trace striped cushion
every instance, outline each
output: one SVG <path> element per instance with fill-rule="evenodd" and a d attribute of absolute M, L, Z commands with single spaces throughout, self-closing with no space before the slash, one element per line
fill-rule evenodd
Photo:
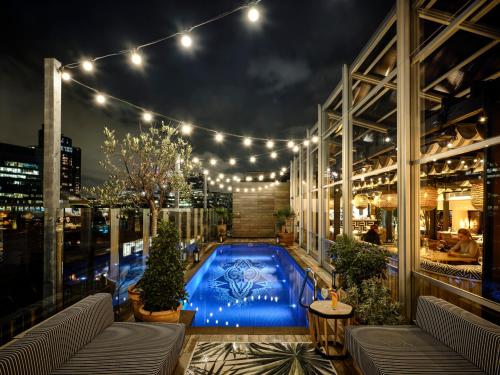
<path fill-rule="evenodd" d="M 102 293 L 87 297 L 81 301 L 69 307 L 28 331 L 26 335 L 33 337 L 43 335 L 48 340 L 48 344 L 52 352 L 52 368 L 57 368 L 70 358 L 83 347 L 89 343 L 107 327 L 111 325 L 114 319 L 112 305 L 111 295 Z"/>
<path fill-rule="evenodd" d="M 171 374 L 174 370 L 184 341 L 184 324 L 143 323 L 133 322 L 114 323 L 114 324 L 106 329 L 89 344 L 83 348 L 67 362 L 53 372 L 53 374 L 164 374 Z"/>
<path fill-rule="evenodd" d="M 47 338 L 43 336 L 25 337 L 15 340 L 1 348 L 0 353 L 0 375 L 42 375 L 49 374 L 51 370 L 51 356 L 50 349 Z"/>
<path fill-rule="evenodd" d="M 348 326 L 345 332 L 345 343 L 348 350 L 365 375 L 391 374 L 395 375 L 440 374 L 485 374 L 482 370 L 416 326 Z"/>
<path fill-rule="evenodd" d="M 416 324 L 431 335 L 463 356 L 487 373 L 490 374 L 500 375 L 500 327 L 493 324 L 448 302 L 438 298 L 430 296 L 421 296 L 418 301 L 416 319 Z"/>

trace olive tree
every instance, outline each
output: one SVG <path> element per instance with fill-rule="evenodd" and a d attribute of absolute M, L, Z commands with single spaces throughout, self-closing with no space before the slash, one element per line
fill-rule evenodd
<path fill-rule="evenodd" d="M 179 136 L 176 129 L 163 124 L 158 127 L 150 127 L 146 130 L 142 130 L 137 136 L 127 133 L 123 139 L 118 140 L 113 129 L 104 128 L 104 141 L 102 148 L 104 155 L 104 159 L 101 163 L 104 168 L 111 173 L 112 179 L 109 183 L 121 186 L 137 205 L 147 205 L 151 211 L 151 221 L 152 235 L 156 237 L 159 211 L 163 206 L 169 193 L 178 192 L 185 194 L 190 190 L 186 178 L 193 168 L 191 160 L 191 146 Z"/>

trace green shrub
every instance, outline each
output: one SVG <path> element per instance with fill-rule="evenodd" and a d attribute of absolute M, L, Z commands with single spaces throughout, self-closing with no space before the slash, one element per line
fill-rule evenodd
<path fill-rule="evenodd" d="M 181 253 L 179 247 L 179 236 L 177 227 L 172 223 L 161 220 L 158 230 L 158 235 L 154 238 L 147 263 L 147 267 L 141 282 L 141 299 L 144 304 L 144 309 L 148 311 L 157 311 L 176 310 L 180 302 L 188 296 L 185 290 L 184 273 L 185 265 L 181 257 Z"/>
<path fill-rule="evenodd" d="M 355 285 L 348 289 L 343 299 L 344 302 L 354 307 L 355 311 L 355 317 L 360 324 L 377 325 L 395 325 L 404 323 L 404 319 L 400 312 L 400 305 L 392 301 L 390 292 L 388 288 L 384 286 L 382 280 L 374 277 L 367 280 L 363 280 L 360 286 Z"/>
<path fill-rule="evenodd" d="M 373 277 L 384 278 L 387 265 L 388 252 L 382 247 L 355 240 L 346 235 L 337 237 L 330 249 L 330 255 L 339 277 L 340 287 L 346 289 L 355 286 L 359 286 L 363 281 Z"/>

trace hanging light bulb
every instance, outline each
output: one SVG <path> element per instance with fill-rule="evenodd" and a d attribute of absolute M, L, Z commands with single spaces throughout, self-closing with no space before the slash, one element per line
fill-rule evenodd
<path fill-rule="evenodd" d="M 270 174 L 270 178 L 273 179 L 274 179 L 276 175 L 275 172 L 273 172 Z"/>
<path fill-rule="evenodd" d="M 149 112 L 144 112 L 142 116 L 143 120 L 146 122 L 151 122 L 153 118 L 152 114 Z"/>
<path fill-rule="evenodd" d="M 266 143 L 266 147 L 269 149 L 272 149 L 274 146 L 274 141 L 270 140 L 269 139 Z"/>
<path fill-rule="evenodd" d="M 219 173 L 218 177 L 220 178 L 218 179 L 223 179 L 224 178 L 224 174 L 223 173 Z"/>
<path fill-rule="evenodd" d="M 297 145 L 296 144 L 293 148 L 293 152 L 296 153 L 299 151 L 299 146 Z"/>
<path fill-rule="evenodd" d="M 290 150 L 291 149 L 295 146 L 295 142 L 291 140 L 287 142 L 287 146 Z"/>
<path fill-rule="evenodd" d="M 137 50 L 133 50 L 130 56 L 130 59 L 133 64 L 137 66 L 141 65 L 142 63 L 142 58 L 141 54 L 139 54 Z"/>
<path fill-rule="evenodd" d="M 189 49 L 192 45 L 192 39 L 190 35 L 188 34 L 183 34 L 180 40 L 182 46 L 187 49 L 188 47 Z"/>
<path fill-rule="evenodd" d="M 181 127 L 181 133 L 184 135 L 191 135 L 193 128 L 191 124 L 187 123 L 183 123 Z"/>
<path fill-rule="evenodd" d="M 89 60 L 84 60 L 81 65 L 84 71 L 89 72 L 93 71 L 94 67 L 93 63 Z"/>
<path fill-rule="evenodd" d="M 215 166 L 217 164 L 217 160 L 215 158 L 211 158 L 209 162 L 211 164 L 209 165 Z"/>
<path fill-rule="evenodd" d="M 219 184 L 219 188 L 222 189 L 224 188 L 224 184 Z"/>
<path fill-rule="evenodd" d="M 260 17 L 260 13 L 258 9 L 254 6 L 253 6 L 251 7 L 250 7 L 247 13 L 248 20 L 253 23 L 257 22 L 258 21 Z"/>
<path fill-rule="evenodd" d="M 216 133 L 215 136 L 215 141 L 219 143 L 222 143 L 224 139 L 224 135 L 220 133 Z"/>
<path fill-rule="evenodd" d="M 96 102 L 101 105 L 105 104 L 106 100 L 106 97 L 103 95 L 99 93 L 97 93 L 95 97 Z"/>
<path fill-rule="evenodd" d="M 314 135 L 311 140 L 313 144 L 314 142 L 315 144 L 318 143 L 319 139 L 317 135 Z"/>
<path fill-rule="evenodd" d="M 236 192 L 240 192 L 240 188 L 236 188 Z"/>
<path fill-rule="evenodd" d="M 243 142 L 244 146 L 249 147 L 252 145 L 252 139 L 247 137 L 246 136 L 243 140 Z"/>
<path fill-rule="evenodd" d="M 282 172 L 281 170 L 279 174 L 281 175 L 279 176 L 281 176 L 285 175 L 284 174 L 283 170 Z"/>
<path fill-rule="evenodd" d="M 254 179 L 250 176 L 248 176 L 244 179 L 248 182 L 250 182 Z"/>
<path fill-rule="evenodd" d="M 233 166 L 236 164 L 236 159 L 234 158 L 230 158 L 229 160 L 229 164 Z"/>
<path fill-rule="evenodd" d="M 209 174 L 209 170 L 208 169 L 204 169 L 203 172 L 204 175 L 208 175 Z"/>
<path fill-rule="evenodd" d="M 228 178 L 227 177 L 225 181 L 227 182 L 225 183 L 230 183 L 231 180 Z"/>
<path fill-rule="evenodd" d="M 210 182 L 211 187 L 212 186 L 216 184 L 215 183 L 212 179 Z"/>
<path fill-rule="evenodd" d="M 259 181 L 263 181 L 264 177 L 264 175 L 260 174 L 262 175 L 259 175 L 258 179 Z"/>
<path fill-rule="evenodd" d="M 277 158 L 277 152 L 273 151 L 272 153 L 271 151 L 270 157 L 273 159 Z"/>
<path fill-rule="evenodd" d="M 256 161 L 256 157 L 254 156 L 250 156 L 249 160 L 251 164 L 252 163 L 255 163 Z"/>
<path fill-rule="evenodd" d="M 192 162 L 196 164 L 198 164 L 200 161 L 201 160 L 197 157 L 193 157 Z"/>
<path fill-rule="evenodd" d="M 232 191 L 232 186 L 228 186 L 227 190 L 228 188 L 228 191 Z"/>
<path fill-rule="evenodd" d="M 308 147 L 309 145 L 309 140 L 304 140 L 303 145 L 305 146 L 303 147 Z"/>
<path fill-rule="evenodd" d="M 63 71 L 61 76 L 62 80 L 66 81 L 70 81 L 71 80 L 71 76 L 69 72 Z"/>
<path fill-rule="evenodd" d="M 283 173 L 286 172 L 287 168 L 286 167 L 282 167 L 281 170 Z"/>

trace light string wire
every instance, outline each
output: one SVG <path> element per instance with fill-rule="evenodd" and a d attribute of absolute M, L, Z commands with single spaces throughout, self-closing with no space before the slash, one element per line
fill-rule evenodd
<path fill-rule="evenodd" d="M 183 121 L 156 111 L 153 111 L 124 99 L 106 93 L 71 77 L 70 80 L 76 84 L 94 93 L 104 95 L 108 100 L 108 98 L 129 106 L 135 109 L 143 112 L 147 112 L 157 117 L 165 119 L 176 123 L 178 128 L 183 125 L 188 124 L 194 128 L 206 131 L 215 134 L 220 134 L 241 139 L 249 139 L 259 141 L 268 141 L 270 140 L 278 142 L 287 142 L 291 141 L 296 142 L 300 140 L 296 139 L 276 139 L 257 137 L 245 136 L 229 132 L 221 131 L 217 131 L 210 128 L 189 122 Z M 278 149 L 273 151 L 279 151 Z"/>
<path fill-rule="evenodd" d="M 124 55 L 141 49 L 147 47 L 166 41 L 175 37 L 183 34 L 188 33 L 198 28 L 214 22 L 240 11 L 249 8 L 258 4 L 262 0 L 252 0 L 254 1 L 249 1 L 231 10 L 222 13 L 214 17 L 210 18 L 195 25 L 174 33 L 143 44 L 131 49 L 125 49 L 110 53 L 90 59 L 93 62 L 111 57 Z M 67 68 L 72 69 L 76 68 L 82 64 L 82 61 L 76 61 L 78 62 L 69 63 L 62 66 L 61 65 L 61 69 Z"/>

